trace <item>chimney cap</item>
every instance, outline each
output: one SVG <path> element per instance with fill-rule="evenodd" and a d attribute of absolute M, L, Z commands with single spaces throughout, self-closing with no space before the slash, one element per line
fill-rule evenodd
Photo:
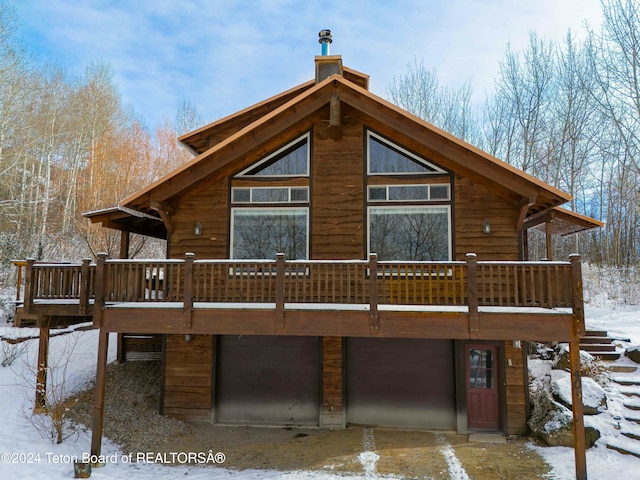
<path fill-rule="evenodd" d="M 319 32 L 319 43 L 332 43 L 332 35 L 330 30 L 328 29 L 324 29 Z"/>

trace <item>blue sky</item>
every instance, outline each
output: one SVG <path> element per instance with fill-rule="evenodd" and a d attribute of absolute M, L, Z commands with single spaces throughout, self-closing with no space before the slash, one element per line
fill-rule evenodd
<path fill-rule="evenodd" d="M 601 21 L 599 0 L 301 0 L 13 0 L 21 25 L 21 36 L 37 60 L 58 62 L 71 74 L 82 74 L 87 65 L 97 60 L 111 63 L 124 102 L 131 105 L 151 128 L 165 116 L 172 119 L 182 99 L 193 102 L 207 122 L 215 120 L 311 79 L 314 74 L 314 56 L 320 54 L 318 31 L 328 27 L 333 33 L 332 54 L 341 54 L 345 65 L 371 75 L 371 91 L 384 97 L 386 89 L 394 77 L 403 74 L 414 58 L 423 59 L 427 67 L 436 67 L 441 83 L 455 88 L 471 78 L 478 103 L 490 92 L 508 41 L 516 50 L 525 47 L 531 29 L 548 39 L 561 40 L 568 28 L 582 34 L 584 19 L 597 28 Z"/>

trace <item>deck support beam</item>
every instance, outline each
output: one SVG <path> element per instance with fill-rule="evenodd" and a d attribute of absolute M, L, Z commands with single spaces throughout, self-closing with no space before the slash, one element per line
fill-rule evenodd
<path fill-rule="evenodd" d="M 571 373 L 573 425 L 576 480 L 587 480 L 586 455 L 586 447 L 585 430 L 583 414 L 583 409 L 582 388 L 580 370 L 580 362 L 579 343 L 577 340 L 569 343 L 570 355 L 570 367 Z"/>
<path fill-rule="evenodd" d="M 34 409 L 34 413 L 37 414 L 46 412 L 47 406 L 47 391 L 48 355 L 50 331 L 49 327 L 41 327 L 39 334 L 39 341 L 37 367 L 35 404 Z"/>
<path fill-rule="evenodd" d="M 91 456 L 99 457 L 101 453 L 101 445 L 103 425 L 104 403 L 106 388 L 106 374 L 109 332 L 101 328 L 99 334 L 99 340 L 97 360 L 97 367 L 95 389 L 94 399 L 93 418 L 91 449 Z M 96 466 L 103 466 L 101 465 L 93 465 Z"/>

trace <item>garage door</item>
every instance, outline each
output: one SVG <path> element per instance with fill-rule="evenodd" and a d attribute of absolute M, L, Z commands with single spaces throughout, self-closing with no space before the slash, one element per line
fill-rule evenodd
<path fill-rule="evenodd" d="M 347 404 L 347 422 L 355 424 L 442 429 L 456 429 L 454 360 L 454 341 L 439 340 L 409 339 L 349 338 L 347 342 L 346 390 Z"/>
<path fill-rule="evenodd" d="M 263 425 L 318 425 L 321 393 L 321 360 L 320 339 L 316 337 L 252 336 L 220 336 L 218 342 L 216 401 L 215 419 L 217 423 Z"/>

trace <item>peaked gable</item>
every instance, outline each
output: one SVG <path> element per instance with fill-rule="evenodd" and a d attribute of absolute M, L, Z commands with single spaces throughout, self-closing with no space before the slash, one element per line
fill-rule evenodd
<path fill-rule="evenodd" d="M 153 184 L 123 200 L 120 205 L 149 212 L 152 203 L 167 202 L 205 180 L 215 180 L 249 167 L 252 161 L 249 154 L 262 144 L 287 131 L 300 135 L 312 126 L 307 119 L 313 112 L 327 107 L 337 100 L 354 115 L 381 134 L 414 151 L 424 151 L 426 156 L 442 168 L 484 184 L 491 190 L 512 202 L 519 215 L 520 227 L 526 216 L 567 202 L 571 196 L 451 135 L 420 119 L 338 75 L 334 75 L 306 89 L 302 93 L 257 119 L 202 153 L 186 164 Z"/>

